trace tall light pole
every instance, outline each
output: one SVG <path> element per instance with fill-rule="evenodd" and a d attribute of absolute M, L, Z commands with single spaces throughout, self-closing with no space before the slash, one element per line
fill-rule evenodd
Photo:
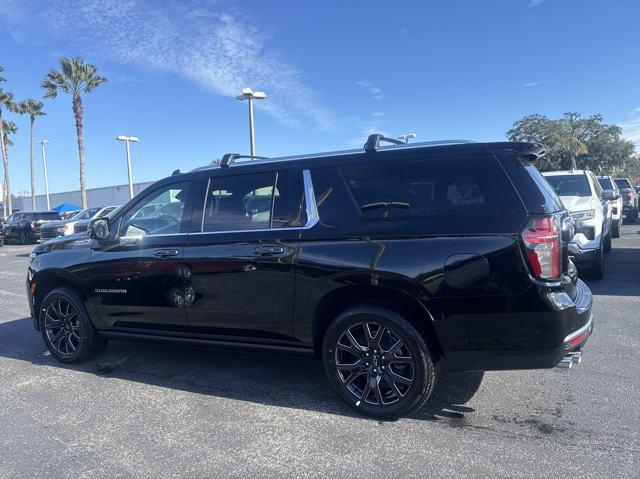
<path fill-rule="evenodd" d="M 408 144 L 410 138 L 416 138 L 416 134 L 412 133 L 410 134 L 403 134 L 398 137 L 398 139 L 403 140 L 405 141 L 403 142 Z"/>
<path fill-rule="evenodd" d="M 47 211 L 51 210 L 49 191 L 48 178 L 46 158 L 46 150 L 45 145 L 49 143 L 49 141 L 44 139 L 40 141 L 42 147 L 42 151 L 43 167 L 45 183 L 46 200 L 47 206 Z"/>
<path fill-rule="evenodd" d="M 133 189 L 131 164 L 130 149 L 129 142 L 137 142 L 139 141 L 138 137 L 130 136 L 119 135 L 116 139 L 125 142 L 126 146 L 127 165 L 128 171 L 128 179 L 130 198 L 131 200 L 134 196 Z"/>
<path fill-rule="evenodd" d="M 255 157 L 255 146 L 254 131 L 253 108 L 253 100 L 261 100 L 266 98 L 266 94 L 263 92 L 255 92 L 249 88 L 243 89 L 241 94 L 236 97 L 237 100 L 242 101 L 248 101 L 249 117 L 250 146 L 250 155 Z"/>

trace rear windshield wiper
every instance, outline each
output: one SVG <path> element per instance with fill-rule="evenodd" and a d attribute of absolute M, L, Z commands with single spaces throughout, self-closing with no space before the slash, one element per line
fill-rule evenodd
<path fill-rule="evenodd" d="M 405 202 L 399 202 L 394 201 L 390 202 L 377 202 L 366 204 L 361 206 L 362 212 L 377 209 L 383 209 L 385 210 L 382 217 L 387 217 L 391 209 L 391 208 L 408 209 L 410 208 L 410 204 Z"/>

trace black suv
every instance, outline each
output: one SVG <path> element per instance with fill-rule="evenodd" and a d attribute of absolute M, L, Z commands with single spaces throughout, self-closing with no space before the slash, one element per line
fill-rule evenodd
<path fill-rule="evenodd" d="M 89 236 L 74 235 L 49 241 L 34 248 L 26 282 L 33 319 L 53 357 L 68 363 L 85 360 L 102 351 L 108 338 L 146 339 L 184 343 L 314 354 L 322 358 L 330 383 L 347 403 L 357 410 L 376 417 L 397 417 L 417 411 L 430 397 L 440 366 L 455 370 L 482 370 L 568 367 L 580 361 L 581 349 L 592 331 L 591 292 L 579 278 L 567 252 L 573 224 L 553 190 L 532 163 L 545 151 L 540 145 L 516 143 L 466 143 L 440 142 L 379 147 L 385 137 L 373 135 L 362 150 L 272 159 L 239 160 L 239 155 L 225 155 L 220 165 L 175 174 L 152 185 L 111 217 L 92 220 Z"/>
<path fill-rule="evenodd" d="M 11 215 L 4 223 L 4 231 L 6 242 L 15 241 L 24 244 L 37 242 L 41 236 L 41 229 L 42 225 L 50 221 L 60 220 L 59 214 L 55 212 L 19 212 Z"/>

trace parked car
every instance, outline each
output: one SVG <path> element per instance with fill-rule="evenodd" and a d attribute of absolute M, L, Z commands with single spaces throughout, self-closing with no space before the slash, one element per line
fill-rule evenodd
<path fill-rule="evenodd" d="M 605 194 L 595 176 L 590 170 L 571 170 L 566 171 L 543 172 L 544 176 L 557 193 L 565 207 L 575 221 L 575 235 L 569 245 L 571 254 L 578 266 L 587 267 L 595 278 L 601 278 L 604 274 L 604 253 L 611 250 L 611 213 L 609 205 L 609 201 L 612 197 L 610 193 Z"/>
<path fill-rule="evenodd" d="M 619 188 L 623 202 L 623 212 L 625 223 L 634 223 L 638 216 L 638 194 L 630 180 L 627 178 L 615 178 L 615 182 Z"/>
<path fill-rule="evenodd" d="M 343 400 L 357 411 L 376 417 L 397 417 L 415 412 L 430 398 L 441 367 L 457 370 L 487 370 L 567 367 L 580 362 L 583 347 L 592 331 L 592 295 L 568 257 L 572 222 L 561 201 L 533 164 L 545 151 L 543 146 L 524 143 L 472 143 L 438 142 L 380 147 L 380 141 L 396 141 L 372 134 L 364 149 L 275 159 L 234 162 L 238 155 L 225 155 L 220 164 L 170 176 L 149 187 L 111 217 L 92 220 L 89 239 L 59 238 L 35 247 L 27 272 L 27 292 L 34 324 L 52 355 L 67 364 L 86 360 L 101 352 L 109 338 L 138 339 L 317 355 L 323 362 L 329 381 Z M 165 214 L 136 217 L 147 205 L 160 203 Z"/>
<path fill-rule="evenodd" d="M 4 221 L 0 221 L 0 247 L 4 246 L 5 237 L 4 228 Z"/>
<path fill-rule="evenodd" d="M 597 178 L 603 190 L 611 198 L 609 201 L 611 205 L 612 214 L 611 223 L 611 234 L 612 238 L 619 238 L 621 234 L 621 229 L 623 217 L 622 212 L 622 199 L 621 194 L 617 185 L 611 176 L 598 176 Z"/>
<path fill-rule="evenodd" d="M 69 219 L 64 219 L 53 222 L 51 222 L 43 227 L 41 231 L 41 236 L 42 240 L 47 240 L 58 237 L 72 235 L 74 232 L 75 223 L 82 220 L 91 220 L 103 207 L 92 207 L 81 211 Z"/>
<path fill-rule="evenodd" d="M 73 232 L 76 233 L 86 232 L 90 223 L 93 218 L 98 218 L 105 217 L 109 215 L 114 211 L 121 207 L 117 205 L 115 206 L 108 206 L 101 209 L 91 218 L 84 219 L 76 221 L 74 225 Z"/>
<path fill-rule="evenodd" d="M 5 221 L 4 226 L 5 240 L 7 243 L 14 241 L 24 244 L 37 242 L 41 236 L 41 230 L 43 226 L 52 221 L 59 219 L 58 213 L 54 212 L 19 212 L 13 214 Z"/>

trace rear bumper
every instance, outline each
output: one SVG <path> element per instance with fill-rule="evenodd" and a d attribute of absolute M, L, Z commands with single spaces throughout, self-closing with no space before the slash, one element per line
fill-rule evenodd
<path fill-rule="evenodd" d="M 500 370 L 553 368 L 569 353 L 582 349 L 593 331 L 594 321 L 592 314 L 592 293 L 584 282 L 578 279 L 574 287 L 576 292 L 575 300 L 561 290 L 540 292 L 549 306 L 549 310 L 529 313 L 509 313 L 473 318 L 472 322 L 468 322 L 469 340 L 466 347 L 453 350 L 444 349 L 443 365 L 452 370 Z"/>

